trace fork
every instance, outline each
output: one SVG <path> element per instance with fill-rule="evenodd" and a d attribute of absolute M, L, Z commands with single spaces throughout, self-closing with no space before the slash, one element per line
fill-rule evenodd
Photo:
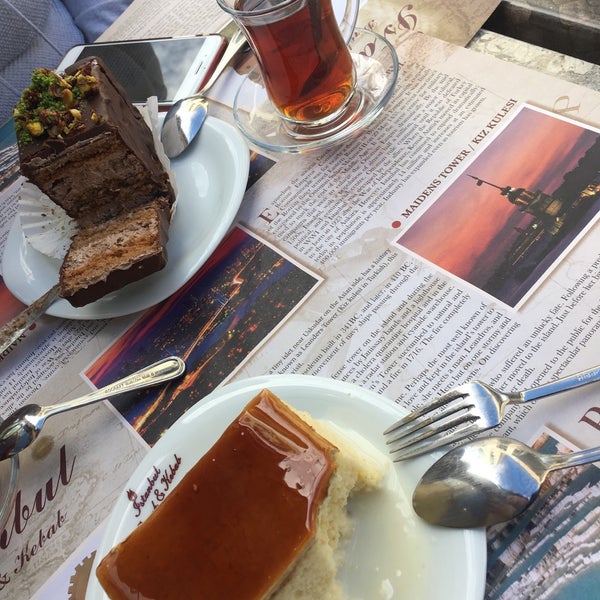
<path fill-rule="evenodd" d="M 387 444 L 391 446 L 389 451 L 394 455 L 394 461 L 400 461 L 427 453 L 435 449 L 460 441 L 497 426 L 502 420 L 508 404 L 521 404 L 595 382 L 600 380 L 600 365 L 590 369 L 535 387 L 519 392 L 501 392 L 477 379 L 447 392 L 401 419 L 384 431 Z"/>

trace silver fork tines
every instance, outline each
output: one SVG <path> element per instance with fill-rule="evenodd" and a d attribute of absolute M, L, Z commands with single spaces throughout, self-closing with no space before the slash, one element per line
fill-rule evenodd
<path fill-rule="evenodd" d="M 434 422 L 447 418 L 461 411 L 467 410 L 473 407 L 472 402 L 468 402 L 468 391 L 465 386 L 444 394 L 435 400 L 420 407 L 395 423 L 384 432 L 384 435 L 390 435 L 386 443 L 391 444 L 397 440 L 410 435 Z M 435 415 L 426 417 L 430 412 L 438 411 Z M 391 436 L 392 432 L 396 434 Z"/>
<path fill-rule="evenodd" d="M 482 417 L 473 402 L 474 387 L 479 382 L 473 382 L 444 394 L 432 402 L 426 404 L 395 423 L 383 433 L 387 436 L 386 444 L 390 446 L 389 452 L 394 454 L 394 460 L 399 461 L 418 455 L 470 436 L 481 430 L 477 423 Z"/>
<path fill-rule="evenodd" d="M 476 380 L 456 388 L 442 395 L 433 401 L 420 407 L 385 430 L 384 435 L 395 461 L 405 460 L 444 446 L 462 441 L 479 433 L 497 426 L 501 423 L 507 404 L 518 404 L 548 396 L 600 380 L 600 366 L 524 391 L 505 393 L 499 391 L 480 381 Z"/>

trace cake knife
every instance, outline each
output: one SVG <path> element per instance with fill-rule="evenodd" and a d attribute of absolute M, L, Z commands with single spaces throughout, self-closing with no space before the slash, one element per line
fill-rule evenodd
<path fill-rule="evenodd" d="M 60 287 L 58 283 L 41 297 L 35 301 L 23 311 L 0 328 L 0 353 L 4 352 L 9 346 L 13 343 L 41 316 L 45 313 L 48 309 L 59 297 L 59 293 Z"/>

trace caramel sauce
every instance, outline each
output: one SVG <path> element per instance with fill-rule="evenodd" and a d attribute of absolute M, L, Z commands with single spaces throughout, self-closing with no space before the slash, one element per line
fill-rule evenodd
<path fill-rule="evenodd" d="M 168 599 L 258 599 L 269 593 L 311 541 L 315 532 L 317 510 L 326 493 L 333 470 L 333 457 L 337 449 L 318 434 L 268 390 L 263 390 L 225 431 L 219 440 L 189 472 L 150 516 L 103 559 L 97 570 L 98 579 L 111 599 L 159 600 Z"/>

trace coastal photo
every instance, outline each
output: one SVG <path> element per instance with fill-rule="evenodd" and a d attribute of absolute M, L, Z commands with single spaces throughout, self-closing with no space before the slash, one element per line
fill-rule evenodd
<path fill-rule="evenodd" d="M 232 376 L 243 364 L 303 302 L 321 284 L 322 278 L 304 268 L 240 226 L 236 226 L 221 243 L 201 270 L 179 291 L 164 302 L 149 310 L 85 371 L 85 375 L 98 388 L 169 355 L 180 356 L 186 363 L 186 373 L 184 377 L 167 385 L 112 399 L 113 405 L 131 426 L 149 445 L 153 445 L 170 426 L 192 406 Z"/>
<path fill-rule="evenodd" d="M 600 482 L 600 469 L 593 464 L 552 471 L 544 482 L 539 495 L 530 507 L 520 516 L 508 522 L 490 527 L 487 531 L 488 555 L 488 571 L 485 596 L 487 600 L 501 600 L 505 598 L 516 598 L 542 600 L 555 600 L 571 598 L 595 598 L 600 584 L 600 503 L 596 491 Z M 545 428 L 530 446 L 538 451 L 551 454 L 568 453 L 577 449 L 555 432 Z"/>
<path fill-rule="evenodd" d="M 600 131 L 554 114 L 524 104 L 491 140 L 460 172 L 446 189 L 397 241 L 398 245 L 511 307 L 519 309 L 564 256 L 598 218 L 600 207 Z"/>

